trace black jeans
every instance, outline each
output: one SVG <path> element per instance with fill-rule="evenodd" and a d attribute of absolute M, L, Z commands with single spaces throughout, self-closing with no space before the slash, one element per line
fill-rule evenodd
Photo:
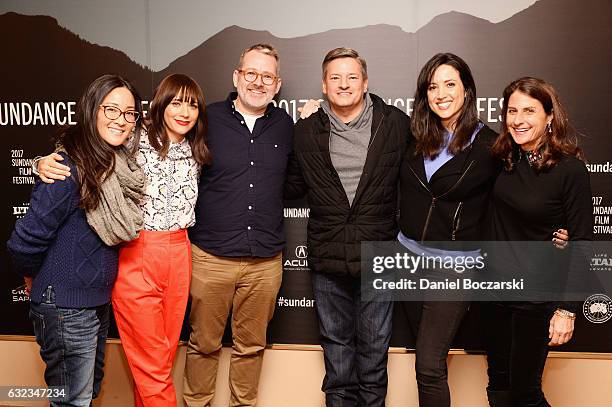
<path fill-rule="evenodd" d="M 491 406 L 536 407 L 550 407 L 542 391 L 541 380 L 548 352 L 549 332 L 549 323 L 555 308 L 549 303 L 515 303 L 487 303 L 483 308 L 485 339 L 488 357 L 488 369 L 489 383 L 487 388 Z M 492 401 L 501 394 L 505 396 L 506 400 Z"/>
<path fill-rule="evenodd" d="M 409 318 L 411 328 L 416 337 L 416 376 L 418 387 L 419 407 L 450 407 L 450 394 L 447 379 L 447 357 L 451 344 L 468 309 L 470 303 L 466 301 L 425 301 L 421 302 L 406 302 L 402 304 Z"/>
<path fill-rule="evenodd" d="M 322 388 L 326 395 L 326 406 L 331 407 L 384 407 L 387 388 L 387 364 L 389 343 L 391 335 L 392 309 L 392 301 L 363 301 L 361 297 L 361 282 L 359 278 L 336 276 L 313 272 L 312 277 L 313 288 L 326 370 Z"/>

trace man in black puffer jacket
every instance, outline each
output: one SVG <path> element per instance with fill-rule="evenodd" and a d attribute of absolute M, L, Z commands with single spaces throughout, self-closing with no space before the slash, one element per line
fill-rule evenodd
<path fill-rule="evenodd" d="M 395 240 L 397 234 L 396 217 L 399 167 L 410 136 L 409 118 L 397 108 L 385 104 L 381 98 L 367 92 L 368 83 L 366 62 L 355 50 L 338 47 L 327 54 L 323 62 L 323 92 L 327 97 L 317 112 L 295 125 L 294 152 L 289 164 L 286 187 L 286 198 L 293 199 L 306 195 L 310 211 L 308 227 L 308 258 L 312 273 L 313 288 L 325 360 L 326 374 L 322 388 L 326 395 L 326 406 L 384 406 L 387 383 L 387 354 L 391 332 L 392 303 L 388 301 L 363 301 L 361 297 L 360 274 L 361 241 Z"/>

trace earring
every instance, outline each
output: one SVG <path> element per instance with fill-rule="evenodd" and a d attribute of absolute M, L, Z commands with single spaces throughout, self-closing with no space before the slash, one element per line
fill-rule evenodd
<path fill-rule="evenodd" d="M 552 133 L 552 125 L 550 121 L 549 121 L 546 126 L 548 133 Z"/>

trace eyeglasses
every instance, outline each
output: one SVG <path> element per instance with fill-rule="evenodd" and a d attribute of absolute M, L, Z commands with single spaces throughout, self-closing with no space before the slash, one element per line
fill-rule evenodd
<path fill-rule="evenodd" d="M 114 106 L 100 105 L 101 108 L 103 108 L 104 115 L 110 120 L 114 120 L 118 119 L 122 114 L 127 123 L 134 123 L 138 121 L 140 114 L 138 111 L 129 110 L 125 112 Z"/>
<path fill-rule="evenodd" d="M 271 73 L 267 72 L 259 73 L 253 70 L 244 70 L 238 69 L 237 71 L 243 75 L 244 79 L 248 82 L 255 82 L 259 76 L 261 80 L 264 85 L 272 85 L 278 80 L 277 76 Z"/>

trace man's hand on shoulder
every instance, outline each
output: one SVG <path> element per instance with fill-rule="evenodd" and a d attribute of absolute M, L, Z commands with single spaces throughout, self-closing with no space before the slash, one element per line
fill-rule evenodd
<path fill-rule="evenodd" d="M 319 100 L 309 99 L 303 106 L 298 108 L 298 112 L 300 112 L 300 119 L 305 119 L 317 112 L 320 107 L 320 104 L 322 100 Z"/>

